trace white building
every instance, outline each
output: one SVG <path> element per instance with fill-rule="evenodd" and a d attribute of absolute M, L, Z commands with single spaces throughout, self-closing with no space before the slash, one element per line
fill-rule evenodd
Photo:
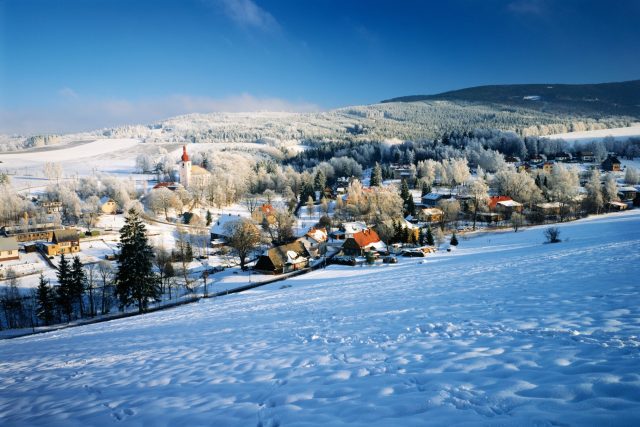
<path fill-rule="evenodd" d="M 188 188 L 191 182 L 191 174 L 192 164 L 186 150 L 186 144 L 183 148 L 183 153 L 181 157 L 179 176 L 180 174 L 180 183 L 186 188 Z"/>

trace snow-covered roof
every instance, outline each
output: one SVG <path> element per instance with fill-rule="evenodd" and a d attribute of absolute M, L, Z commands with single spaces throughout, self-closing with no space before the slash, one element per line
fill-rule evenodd
<path fill-rule="evenodd" d="M 104 197 L 100 198 L 100 204 L 103 205 L 111 201 L 115 203 L 111 198 L 107 196 L 102 196 Z"/>
<path fill-rule="evenodd" d="M 0 237 L 0 251 L 9 251 L 16 250 L 18 249 L 18 245 L 17 240 L 13 237 Z"/>
<path fill-rule="evenodd" d="M 354 234 L 367 229 L 368 228 L 365 222 L 360 221 L 356 221 L 354 222 L 349 222 L 343 223 L 343 226 L 345 233 L 350 234 Z"/>
<path fill-rule="evenodd" d="M 439 193 L 429 193 L 424 196 L 422 196 L 422 199 L 425 200 L 431 200 L 436 201 L 443 197 L 444 197 L 444 195 Z"/>
<path fill-rule="evenodd" d="M 420 210 L 423 215 L 443 215 L 443 211 L 441 209 L 437 208 L 424 208 Z"/>
<path fill-rule="evenodd" d="M 236 221 L 242 217 L 239 215 L 234 215 L 229 214 L 225 215 L 220 215 L 213 223 L 211 227 L 211 234 L 220 235 L 226 235 L 225 225 L 229 222 Z"/>
<path fill-rule="evenodd" d="M 506 200 L 504 201 L 500 201 L 496 204 L 506 207 L 519 207 L 523 206 L 522 204 L 513 200 Z"/>
<path fill-rule="evenodd" d="M 316 241 L 317 242 L 323 242 L 327 241 L 328 236 L 326 230 L 322 228 L 317 228 L 313 227 L 306 233 L 306 237 L 308 237 Z"/>
<path fill-rule="evenodd" d="M 634 187 L 630 186 L 626 186 L 622 187 L 618 187 L 617 191 L 622 192 L 635 192 L 639 191 Z"/>

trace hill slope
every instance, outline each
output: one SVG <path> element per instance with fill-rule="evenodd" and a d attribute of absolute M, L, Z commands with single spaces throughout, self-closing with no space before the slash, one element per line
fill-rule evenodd
<path fill-rule="evenodd" d="M 120 420 L 131 426 L 214 425 L 234 426 L 351 425 L 359 426 L 481 424 L 504 425 L 637 425 L 640 420 L 640 376 L 637 369 L 640 328 L 640 251 L 640 212 L 631 212 L 561 225 L 562 244 L 542 244 L 542 229 L 486 234 L 462 241 L 459 250 L 428 258 L 426 264 L 404 258 L 399 265 L 355 268 L 332 267 L 256 291 L 129 319 L 69 329 L 0 343 L 1 417 L 4 425 L 59 426 L 103 425 Z"/>
<path fill-rule="evenodd" d="M 465 101 L 477 103 L 507 105 L 530 108 L 545 111 L 550 111 L 591 114 L 596 115 L 627 115 L 640 118 L 640 80 L 633 81 L 597 84 L 532 84 L 498 85 L 481 86 L 446 92 L 434 95 L 421 95 L 407 96 L 390 99 L 381 102 L 409 102 L 439 100 L 460 101 Z"/>

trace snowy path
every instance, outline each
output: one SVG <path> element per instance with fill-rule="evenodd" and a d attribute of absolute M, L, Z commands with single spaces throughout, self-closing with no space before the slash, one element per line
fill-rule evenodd
<path fill-rule="evenodd" d="M 544 245 L 541 227 L 517 233 L 486 234 L 464 241 L 456 252 L 428 258 L 424 265 L 413 259 L 394 266 L 360 267 L 332 267 L 252 291 L 153 314 L 8 341 L 0 342 L 0 416 L 3 425 L 46 425 L 77 426 L 110 424 L 167 426 L 184 425 L 232 426 L 371 425 L 637 425 L 640 421 L 640 250 L 640 211 L 562 225 L 562 244 Z"/>

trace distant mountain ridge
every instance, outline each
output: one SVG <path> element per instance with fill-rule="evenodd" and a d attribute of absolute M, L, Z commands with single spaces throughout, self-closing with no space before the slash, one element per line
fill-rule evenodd
<path fill-rule="evenodd" d="M 382 101 L 383 103 L 394 102 L 411 102 L 440 100 L 468 102 L 522 107 L 549 112 L 555 111 L 564 113 L 569 112 L 593 115 L 625 115 L 640 118 L 640 79 L 631 81 L 593 84 L 529 84 L 495 85 L 480 86 L 445 92 L 433 95 L 417 95 L 398 97 Z"/>

